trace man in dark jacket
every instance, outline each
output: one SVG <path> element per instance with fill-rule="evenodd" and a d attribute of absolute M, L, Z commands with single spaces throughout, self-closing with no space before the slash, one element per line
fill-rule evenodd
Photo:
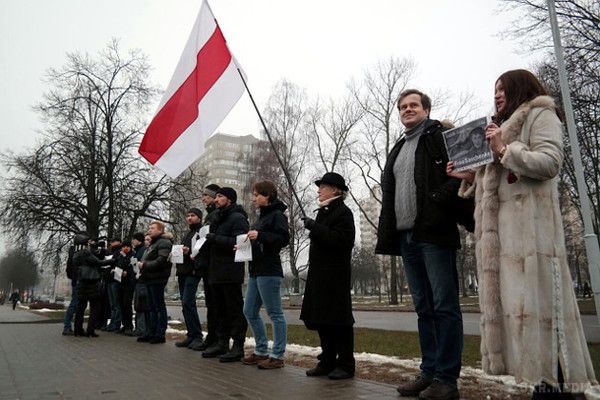
<path fill-rule="evenodd" d="M 329 172 L 314 183 L 318 186 L 319 208 L 316 219 L 304 218 L 305 229 L 310 230 L 309 267 L 300 317 L 309 330 L 317 330 L 321 343 L 322 353 L 318 356 L 319 362 L 316 367 L 306 371 L 307 376 L 326 376 L 335 380 L 353 378 L 355 371 L 355 360 L 353 355 L 354 343 L 352 306 L 351 297 L 351 258 L 355 235 L 354 215 L 344 202 L 348 189 L 342 176 L 334 172 Z"/>
<path fill-rule="evenodd" d="M 165 336 L 167 325 L 167 312 L 164 297 L 164 290 L 171 272 L 172 265 L 169 259 L 172 247 L 172 235 L 165 232 L 165 225 L 159 221 L 154 221 L 149 224 L 148 234 L 151 238 L 151 243 L 144 255 L 142 261 L 138 262 L 138 266 L 141 272 L 140 281 L 146 284 L 148 290 L 150 305 L 147 335 L 136 339 L 140 342 L 148 342 L 152 344 L 165 343 Z"/>
<path fill-rule="evenodd" d="M 429 119 L 431 104 L 429 97 L 417 90 L 410 89 L 401 93 L 398 103 L 401 121 L 406 128 L 404 137 L 398 141 L 389 154 L 382 177 L 382 207 L 379 222 L 376 254 L 401 255 L 418 319 L 418 326 L 422 356 L 421 373 L 414 381 L 402 385 L 397 389 L 402 396 L 418 396 L 422 399 L 459 399 L 456 383 L 460 373 L 463 339 L 463 327 L 458 295 L 458 278 L 456 266 L 456 250 L 461 247 L 454 209 L 458 196 L 459 181 L 446 175 L 445 168 L 448 161 L 442 135 L 445 129 L 439 121 Z"/>
<path fill-rule="evenodd" d="M 18 289 L 15 289 L 9 298 L 10 299 L 8 300 L 12 302 L 12 309 L 14 310 L 16 309 L 16 305 L 21 301 L 21 297 L 19 292 Z"/>
<path fill-rule="evenodd" d="M 233 188 L 223 187 L 217 191 L 215 202 L 219 211 L 215 220 L 210 227 L 210 232 L 206 237 L 207 243 L 210 247 L 209 282 L 212 287 L 216 301 L 219 322 L 217 330 L 218 342 L 208 348 L 202 353 L 203 357 L 208 358 L 220 356 L 219 361 L 224 362 L 239 361 L 244 355 L 244 344 L 247 327 L 247 322 L 243 314 L 243 302 L 241 286 L 244 278 L 244 262 L 234 262 L 235 256 L 234 248 L 237 236 L 245 234 L 249 231 L 249 225 L 246 213 L 240 205 L 236 204 L 237 194 Z M 233 338 L 233 347 L 229 349 L 229 338 Z"/>
<path fill-rule="evenodd" d="M 209 282 L 210 246 L 205 244 L 194 258 L 195 265 L 202 275 L 205 300 L 205 304 L 207 311 L 207 335 L 202 345 L 192 349 L 203 351 L 217 342 L 217 329 L 218 321 L 216 301 L 212 287 Z M 218 211 L 215 204 L 215 200 L 217 192 L 221 187 L 215 184 L 210 184 L 205 187 L 201 197 L 201 200 L 205 206 L 204 226 L 210 226 L 215 220 L 218 214 Z"/>
<path fill-rule="evenodd" d="M 183 315 L 187 329 L 187 335 L 185 339 L 175 343 L 175 347 L 186 347 L 192 349 L 199 349 L 203 345 L 201 324 L 199 318 L 196 303 L 196 295 L 201 276 L 200 270 L 196 267 L 196 263 L 190 257 L 194 246 L 200 238 L 199 231 L 202 225 L 202 212 L 197 208 L 192 208 L 187 212 L 186 219 L 189 229 L 182 240 L 183 248 L 183 264 L 176 264 L 177 276 Z"/>

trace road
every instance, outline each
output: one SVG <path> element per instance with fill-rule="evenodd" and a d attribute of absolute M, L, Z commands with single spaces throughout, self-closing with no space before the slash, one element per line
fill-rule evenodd
<path fill-rule="evenodd" d="M 417 331 L 417 318 L 415 312 L 379 311 L 354 311 L 355 327 L 359 327 L 397 331 Z M 582 321 L 587 341 L 594 343 L 600 343 L 600 325 L 595 315 L 582 315 Z M 469 335 L 480 335 L 479 326 L 480 313 L 463 313 L 464 334 Z M 288 324 L 295 325 L 303 325 L 302 321 L 299 320 L 300 309 L 286 309 L 284 310 Z M 168 306 L 168 312 L 171 317 L 175 319 L 183 320 L 183 315 L 180 306 Z M 202 322 L 206 321 L 206 309 L 200 306 L 199 313 Z M 263 309 L 263 318 L 268 321 L 266 314 Z"/>

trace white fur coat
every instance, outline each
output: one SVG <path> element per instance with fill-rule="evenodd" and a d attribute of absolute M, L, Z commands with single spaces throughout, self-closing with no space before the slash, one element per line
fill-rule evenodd
<path fill-rule="evenodd" d="M 459 195 L 468 197 L 475 190 L 476 205 L 475 216 L 476 255 L 480 287 L 482 365 L 485 372 L 493 374 L 511 374 L 519 381 L 538 383 L 543 380 L 549 383 L 557 383 L 557 366 L 560 361 L 566 383 L 595 382 L 594 372 L 585 339 L 566 258 L 564 234 L 560 211 L 557 182 L 563 155 L 562 144 L 562 125 L 556 114 L 554 101 L 550 97 L 540 96 L 520 106 L 501 127 L 503 142 L 507 144 L 507 149 L 500 163 L 489 164 L 476 171 L 475 186 L 468 188 L 464 181 Z"/>

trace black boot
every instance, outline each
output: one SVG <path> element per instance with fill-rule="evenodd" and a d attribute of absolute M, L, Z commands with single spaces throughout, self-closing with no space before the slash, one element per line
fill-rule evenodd
<path fill-rule="evenodd" d="M 223 340 L 216 343 L 210 346 L 204 351 L 202 353 L 202 357 L 205 358 L 213 358 L 226 354 L 228 351 L 228 347 L 227 342 Z"/>
<path fill-rule="evenodd" d="M 225 354 L 220 356 L 219 359 L 220 362 L 236 362 L 241 360 L 244 356 L 244 340 L 234 340 L 234 343 L 230 351 Z"/>

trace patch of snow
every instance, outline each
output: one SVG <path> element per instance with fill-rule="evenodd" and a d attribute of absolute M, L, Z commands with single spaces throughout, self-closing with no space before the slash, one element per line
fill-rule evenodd
<path fill-rule="evenodd" d="M 173 320 L 169 320 L 168 323 L 169 324 L 182 324 L 182 322 L 178 320 L 174 319 Z"/>

